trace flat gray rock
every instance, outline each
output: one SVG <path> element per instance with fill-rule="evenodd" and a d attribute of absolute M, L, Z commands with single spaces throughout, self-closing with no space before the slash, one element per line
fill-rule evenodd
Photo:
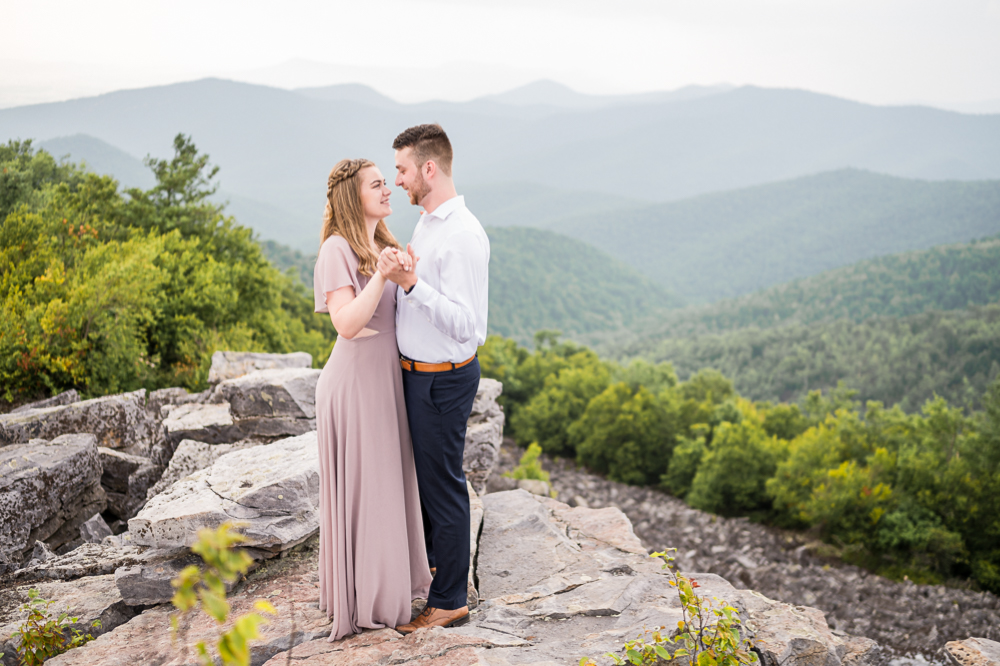
<path fill-rule="evenodd" d="M 112 574 L 120 567 L 134 564 L 140 562 L 145 549 L 131 545 L 112 545 L 107 541 L 120 538 L 112 536 L 99 543 L 86 543 L 64 555 L 54 555 L 45 560 L 34 560 L 25 567 L 14 573 L 15 580 L 45 579 L 62 580 L 71 580 L 84 577 Z"/>
<path fill-rule="evenodd" d="M 155 484 L 147 490 L 147 498 L 151 498 L 167 489 L 176 482 L 198 471 L 211 466 L 219 457 L 230 452 L 260 445 L 254 442 L 239 442 L 227 444 L 211 444 L 189 439 L 180 441 L 166 470 Z"/>
<path fill-rule="evenodd" d="M 158 423 L 145 411 L 146 391 L 141 389 L 134 392 L 108 396 L 51 407 L 31 409 L 21 412 L 0 415 L 0 445 L 23 443 L 36 438 L 50 440 L 65 434 L 88 433 L 95 436 L 98 445 L 136 455 L 141 455 L 165 465 L 170 454 L 160 450 L 159 444 L 162 439 Z"/>
<path fill-rule="evenodd" d="M 107 500 L 100 484 L 101 468 L 95 436 L 87 434 L 61 436 L 50 442 L 39 440 L 0 448 L 0 562 L 19 563 L 39 539 L 45 541 L 54 549 L 77 538 L 80 525 L 94 514 L 104 510 Z"/>
<path fill-rule="evenodd" d="M 284 417 L 315 419 L 315 396 L 316 386 L 321 370 L 300 367 L 263 370 L 258 370 L 237 378 L 223 381 L 214 389 L 212 402 L 229 401 L 232 415 L 239 419 L 254 417 Z"/>
<path fill-rule="evenodd" d="M 227 521 L 239 521 L 245 524 L 238 529 L 247 537 L 247 546 L 276 551 L 287 549 L 303 541 L 318 530 L 319 466 L 316 433 L 312 432 L 301 436 L 228 453 L 218 458 L 211 467 L 197 472 L 175 483 L 171 488 L 149 500 L 137 516 L 129 521 L 129 533 L 133 543 L 161 548 L 190 547 L 196 539 L 197 531 L 204 527 L 215 528 Z"/>
<path fill-rule="evenodd" d="M 78 393 L 74 388 L 52 397 L 23 405 L 14 409 L 9 413 L 16 413 L 28 411 L 32 409 L 38 409 L 66 405 L 80 401 L 80 397 Z"/>
<path fill-rule="evenodd" d="M 230 412 L 230 406 L 228 401 L 214 404 L 189 403 L 177 406 L 167 406 L 162 410 L 165 414 L 162 424 L 167 440 L 175 446 L 185 438 L 210 443 L 228 443 L 241 439 L 241 432 Z"/>
<path fill-rule="evenodd" d="M 209 384 L 216 384 L 223 381 L 237 378 L 258 370 L 266 370 L 284 368 L 312 368 L 312 356 L 305 352 L 298 352 L 286 354 L 279 354 L 248 352 L 219 351 L 213 354 L 208 380 Z"/>

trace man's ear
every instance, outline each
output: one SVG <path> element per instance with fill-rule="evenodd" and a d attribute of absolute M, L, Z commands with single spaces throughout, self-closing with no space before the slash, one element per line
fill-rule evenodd
<path fill-rule="evenodd" d="M 433 178 L 436 174 L 438 170 L 436 163 L 432 160 L 427 160 L 425 163 L 423 168 L 424 170 L 423 176 L 425 180 Z"/>

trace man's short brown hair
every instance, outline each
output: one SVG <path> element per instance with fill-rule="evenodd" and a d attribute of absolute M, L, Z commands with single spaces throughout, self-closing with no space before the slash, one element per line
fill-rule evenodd
<path fill-rule="evenodd" d="M 431 159 L 446 176 L 451 176 L 453 153 L 451 144 L 446 133 L 440 125 L 435 123 L 418 125 L 406 129 L 397 136 L 392 145 L 393 149 L 398 151 L 411 146 L 418 168 Z"/>

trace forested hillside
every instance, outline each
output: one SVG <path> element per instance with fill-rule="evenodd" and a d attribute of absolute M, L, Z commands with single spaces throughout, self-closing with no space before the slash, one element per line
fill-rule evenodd
<path fill-rule="evenodd" d="M 902 317 L 933 310 L 953 310 L 1000 301 L 1000 237 L 991 237 L 965 244 L 944 245 L 925 250 L 888 255 L 860 262 L 735 298 L 669 312 L 646 324 L 647 329 L 636 331 L 637 341 L 608 351 L 621 355 L 643 355 L 657 339 L 665 337 L 678 338 L 710 333 L 723 333 L 750 327 L 763 329 L 792 324 L 809 324 L 846 319 L 859 323 L 875 316 Z"/>
<path fill-rule="evenodd" d="M 642 318 L 680 305 L 680 299 L 629 267 L 587 244 L 550 232 L 526 228 L 487 228 L 491 243 L 489 331 L 527 343 L 538 329 L 558 329 L 571 336 L 626 329 Z"/>
<path fill-rule="evenodd" d="M 945 243 L 965 242 L 1000 232 L 1000 181 L 966 182 L 934 182 L 907 180 L 858 170 L 843 170 L 730 192 L 724 192 L 646 208 L 616 210 L 566 218 L 547 228 L 585 241 L 641 269 L 643 273 L 693 303 L 704 303 L 747 293 L 881 255 L 928 248 Z"/>
<path fill-rule="evenodd" d="M 527 343 L 538 329 L 559 329 L 568 335 L 579 337 L 597 333 L 621 333 L 644 318 L 661 315 L 681 304 L 680 299 L 630 268 L 587 244 L 550 232 L 526 228 L 487 228 L 491 244 L 489 332 Z M 265 256 L 281 271 L 289 270 L 311 289 L 315 258 L 272 241 L 262 241 Z"/>
<path fill-rule="evenodd" d="M 986 387 L 1000 375 L 1000 304 L 946 312 L 934 311 L 907 317 L 875 317 L 858 324 L 848 319 L 807 325 L 792 325 L 767 329 L 748 328 L 725 333 L 646 341 L 641 357 L 654 361 L 670 361 L 681 377 L 687 377 L 708 366 L 731 378 L 737 391 L 753 400 L 798 401 L 813 389 L 831 389 L 842 381 L 857 392 L 860 400 L 877 400 L 912 411 L 937 394 L 958 405 L 975 406 Z"/>

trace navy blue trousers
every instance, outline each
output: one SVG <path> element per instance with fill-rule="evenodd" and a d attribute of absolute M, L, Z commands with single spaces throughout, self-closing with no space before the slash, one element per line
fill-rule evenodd
<path fill-rule="evenodd" d="M 477 358 L 464 367 L 449 371 L 430 373 L 403 370 L 403 384 L 420 496 L 429 566 L 438 568 L 427 599 L 429 606 L 446 610 L 454 610 L 467 605 L 467 585 L 470 561 L 470 505 L 463 465 L 466 427 L 479 384 L 480 366 Z"/>

